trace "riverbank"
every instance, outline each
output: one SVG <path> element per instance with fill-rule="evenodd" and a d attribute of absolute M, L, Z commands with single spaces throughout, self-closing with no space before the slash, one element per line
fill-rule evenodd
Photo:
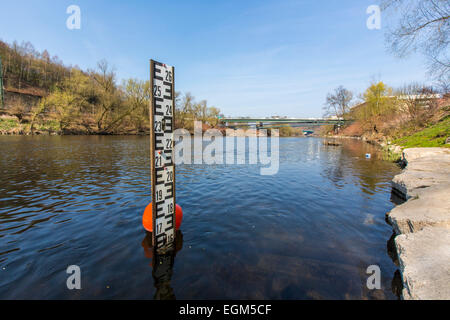
<path fill-rule="evenodd" d="M 14 115 L 4 114 L 0 116 L 0 135 L 145 135 L 150 131 L 149 127 L 136 128 L 131 126 L 121 126 L 109 132 L 105 132 L 98 129 L 97 124 L 93 121 L 87 121 L 73 120 L 73 123 L 69 126 L 61 130 L 60 122 L 54 118 L 51 117 L 42 119 L 33 123 L 33 128 L 31 128 L 32 116 L 29 115 L 20 119 Z"/>
<path fill-rule="evenodd" d="M 122 126 L 110 132 L 99 131 L 94 122 L 81 122 L 72 124 L 71 126 L 61 131 L 59 122 L 51 118 L 35 123 L 31 131 L 31 119 L 27 118 L 20 121 L 16 116 L 8 115 L 0 115 L 0 135 L 57 135 L 61 136 L 68 135 L 103 135 L 126 136 L 133 135 L 142 136 L 150 134 L 150 129 L 147 125 L 137 129 L 131 126 Z M 213 126 L 203 123 L 202 126 L 202 132 L 204 133 L 211 129 L 219 130 L 223 135 L 234 136 L 249 136 L 251 132 L 256 130 L 256 135 L 261 137 L 275 135 L 282 137 L 303 137 L 302 130 L 279 130 L 277 134 L 268 129 L 266 132 L 250 128 L 246 128 L 241 130 L 235 130 L 227 134 L 228 127 L 220 126 Z M 192 128 L 190 131 L 193 136 L 194 133 Z"/>
<path fill-rule="evenodd" d="M 402 160 L 402 150 L 408 148 L 433 147 L 446 148 L 450 148 L 450 101 L 448 97 L 439 102 L 441 106 L 432 112 L 432 115 L 426 124 L 420 125 L 413 121 L 405 121 L 400 114 L 393 118 L 391 122 L 378 124 L 369 128 L 362 122 L 357 120 L 348 126 L 341 129 L 336 136 L 333 128 L 332 137 L 356 138 L 381 147 L 384 152 L 386 160 L 397 162 Z"/>
<path fill-rule="evenodd" d="M 403 160 L 407 164 L 406 169 L 392 179 L 392 191 L 407 201 L 397 206 L 387 214 L 387 220 L 392 226 L 396 235 L 395 242 L 403 285 L 402 298 L 406 300 L 415 299 L 433 300 L 438 299 L 450 299 L 450 237 L 450 149 L 442 148 L 412 148 L 403 150 Z"/>
<path fill-rule="evenodd" d="M 355 139 L 360 140 L 372 145 L 376 146 L 382 150 L 382 156 L 383 160 L 399 163 L 398 164 L 403 167 L 406 165 L 403 163 L 402 154 L 403 149 L 401 146 L 397 145 L 378 139 L 372 138 L 374 137 L 358 136 L 335 135 L 329 136 L 331 135 L 327 135 L 323 137 L 326 139 Z"/>

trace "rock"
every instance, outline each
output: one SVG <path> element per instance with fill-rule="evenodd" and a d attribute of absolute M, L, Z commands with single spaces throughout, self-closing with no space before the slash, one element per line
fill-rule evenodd
<path fill-rule="evenodd" d="M 422 189 L 430 187 L 437 184 L 444 183 L 450 181 L 450 173 L 436 171 L 432 172 L 421 171 L 405 170 L 404 172 L 394 177 L 391 183 L 394 190 L 406 199 L 417 196 L 418 192 Z"/>
<path fill-rule="evenodd" d="M 331 146 L 340 146 L 343 144 L 336 142 L 332 142 L 327 141 L 323 142 L 324 145 Z"/>
<path fill-rule="evenodd" d="M 411 149 L 405 149 L 403 153 L 405 162 L 407 163 L 407 168 L 400 174 L 394 177 L 392 181 L 392 188 L 400 195 L 406 199 L 416 196 L 418 189 L 423 189 L 438 184 L 450 181 L 450 150 L 443 148 L 413 148 Z"/>
<path fill-rule="evenodd" d="M 448 179 L 445 183 L 438 184 L 424 189 L 419 189 L 415 191 L 415 197 L 400 205 L 391 210 L 387 215 L 388 222 L 392 225 L 396 234 L 405 234 L 419 231 L 428 226 L 435 226 L 450 227 L 450 183 Z"/>
<path fill-rule="evenodd" d="M 395 243 L 403 283 L 402 298 L 407 299 L 450 299 L 450 176 L 450 149 L 440 148 L 412 148 L 404 150 L 403 155 L 407 168 L 399 175 L 395 176 L 392 182 L 393 191 L 409 200 L 393 209 L 385 218 L 393 227 L 396 234 Z"/>
<path fill-rule="evenodd" d="M 402 296 L 405 300 L 415 299 L 432 300 L 437 300 L 450 299 L 450 229 L 435 227 L 428 227 L 419 232 L 400 235 L 396 237 L 395 241 L 398 254 L 399 254 L 399 262 L 403 285 Z"/>
<path fill-rule="evenodd" d="M 398 154 L 402 153 L 402 148 L 400 146 L 394 145 L 396 146 L 391 146 L 391 152 L 396 153 L 400 153 Z"/>
<path fill-rule="evenodd" d="M 404 150 L 403 153 L 405 160 L 409 162 L 410 161 L 425 157 L 435 157 L 441 155 L 445 155 L 450 156 L 450 151 L 449 149 L 436 147 L 437 148 L 409 148 Z"/>

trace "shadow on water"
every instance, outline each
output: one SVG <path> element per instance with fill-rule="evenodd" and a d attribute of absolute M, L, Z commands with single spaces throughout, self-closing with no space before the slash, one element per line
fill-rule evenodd
<path fill-rule="evenodd" d="M 388 241 L 386 246 L 388 255 L 391 259 L 395 266 L 399 267 L 399 260 L 397 251 L 395 243 L 395 238 L 397 235 L 395 231 L 393 230 L 392 234 Z M 393 276 L 391 286 L 392 292 L 399 300 L 402 294 L 403 286 L 400 270 L 396 269 Z M 399 195 L 393 189 L 391 192 L 391 196 L 390 200 L 393 204 L 397 206 L 402 204 L 406 202 L 403 196 Z M 391 225 L 388 219 L 387 213 L 385 220 L 388 225 Z"/>
<path fill-rule="evenodd" d="M 400 299 L 403 287 L 401 276 L 399 269 L 396 269 L 393 276 L 391 284 L 391 289 L 393 294 L 399 299 Z M 394 263 L 398 268 L 399 264 L 398 256 L 395 244 L 395 240 L 396 234 L 394 231 L 391 236 L 387 242 L 387 252 L 393 263 Z"/>
<path fill-rule="evenodd" d="M 152 274 L 156 291 L 154 297 L 155 300 L 174 300 L 176 299 L 173 288 L 171 286 L 171 282 L 175 260 L 176 255 L 183 248 L 183 233 L 177 229 L 175 241 L 175 248 L 167 253 L 165 254 L 157 254 L 152 245 L 152 233 L 148 232 L 142 242 L 142 246 L 144 249 L 145 257 L 152 260 L 151 264 L 152 270 Z"/>
<path fill-rule="evenodd" d="M 406 202 L 406 200 L 403 195 L 401 195 L 396 191 L 393 189 L 392 188 L 390 201 L 397 206 L 402 204 Z"/>

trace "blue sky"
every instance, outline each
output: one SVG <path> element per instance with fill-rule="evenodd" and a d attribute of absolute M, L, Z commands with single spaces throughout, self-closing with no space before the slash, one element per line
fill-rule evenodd
<path fill-rule="evenodd" d="M 76 1 L 46 0 L 10 1 L 0 0 L 0 38 L 4 41 L 29 41 L 39 50 L 47 49 L 51 55 L 56 55 L 67 64 L 79 65 L 82 69 L 95 68 L 97 61 L 105 58 L 114 66 L 119 79 L 131 78 L 148 79 L 150 58 L 175 66 L 176 91 L 191 92 L 198 100 L 206 99 L 210 105 L 218 106 L 226 116 L 264 116 L 277 115 L 293 117 L 321 117 L 326 94 L 341 84 L 359 94 L 374 80 L 381 80 L 394 87 L 413 81 L 425 82 L 427 78 L 423 57 L 414 54 L 403 60 L 394 57 L 386 49 L 384 38 L 385 26 L 383 16 L 381 30 L 368 30 L 366 25 L 368 5 L 376 4 L 376 0 L 354 0 L 256 1 L 252 0 L 230 1 L 161 1 L 137 1 L 102 0 Z M 66 29 L 66 8 L 73 3 L 81 8 L 81 30 Z"/>

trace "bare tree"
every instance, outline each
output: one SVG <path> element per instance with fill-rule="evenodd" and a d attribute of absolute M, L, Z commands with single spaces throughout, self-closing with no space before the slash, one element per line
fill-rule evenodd
<path fill-rule="evenodd" d="M 334 93 L 330 93 L 327 95 L 326 102 L 324 108 L 325 113 L 324 116 L 335 116 L 341 118 L 349 111 L 350 103 L 353 98 L 352 92 L 346 89 L 342 86 L 340 86 L 334 90 Z"/>
<path fill-rule="evenodd" d="M 382 0 L 382 11 L 399 14 L 399 19 L 389 28 L 386 38 L 392 52 L 401 57 L 406 55 L 411 52 L 418 51 L 423 53 L 427 57 L 429 73 L 437 80 L 441 83 L 448 83 L 450 80 L 450 59 L 448 50 L 450 30 L 450 0 Z"/>
<path fill-rule="evenodd" d="M 134 115 L 135 121 L 137 117 L 138 119 L 138 129 L 142 129 L 142 125 L 147 117 L 148 108 L 150 101 L 150 96 L 151 88 L 149 80 L 145 82 L 137 79 L 128 79 L 123 85 L 123 90 L 125 95 L 126 103 L 123 103 L 123 106 L 114 119 L 109 122 L 105 129 L 106 132 L 109 132 L 113 129 L 120 125 L 125 118 L 129 116 Z M 142 116 L 143 114 L 144 118 L 142 117 L 137 116 Z"/>
<path fill-rule="evenodd" d="M 98 104 L 100 105 L 100 110 L 97 116 L 97 127 L 99 131 L 105 131 L 105 120 L 115 111 L 120 107 L 121 103 L 120 97 L 120 93 L 116 85 L 116 75 L 113 68 L 110 67 L 107 61 L 104 59 L 99 61 L 97 65 L 99 71 L 90 71 L 91 78 L 94 80 L 99 98 Z"/>
<path fill-rule="evenodd" d="M 436 112 L 438 108 L 437 98 L 439 98 L 433 88 L 416 83 L 411 83 L 400 88 L 396 94 L 397 102 L 401 111 L 403 111 L 414 124 L 420 126 L 425 124 Z"/>

